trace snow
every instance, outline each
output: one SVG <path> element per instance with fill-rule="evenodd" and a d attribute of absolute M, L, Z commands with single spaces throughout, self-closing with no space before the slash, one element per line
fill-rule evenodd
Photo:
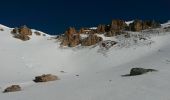
<path fill-rule="evenodd" d="M 112 38 L 101 35 L 105 40 L 115 40 L 121 43 L 106 51 L 102 51 L 106 54 L 100 53 L 100 47 L 98 46 L 82 48 L 60 48 L 59 43 L 53 39 L 49 41 L 50 35 L 46 36 L 39 36 L 33 35 L 30 40 L 24 42 L 20 40 L 13 38 L 10 33 L 11 29 L 6 27 L 4 31 L 0 31 L 0 75 L 0 91 L 2 91 L 8 86 L 14 84 L 18 84 L 22 87 L 22 91 L 13 93 L 0 93 L 0 100 L 48 100 L 46 99 L 55 100 L 57 99 L 62 100 L 114 100 L 169 100 L 170 98 L 169 91 L 170 93 L 170 66 L 170 45 L 169 41 L 170 37 L 170 33 L 158 36 L 151 36 L 149 41 L 154 41 L 150 44 L 145 44 L 142 40 L 135 44 L 131 41 L 135 38 L 123 40 L 121 36 Z M 131 77 L 121 77 L 121 75 L 128 74 L 131 67 L 138 67 L 158 69 L 158 72 L 152 72 L 144 75 Z M 61 79 L 53 82 L 43 83 L 35 83 L 32 81 L 35 76 L 48 73 L 57 75 Z M 61 73 L 62 70 L 66 73 Z"/>
<path fill-rule="evenodd" d="M 130 21 L 126 21 L 125 23 L 128 25 L 134 22 L 134 20 Z"/>
<path fill-rule="evenodd" d="M 160 25 L 163 27 L 170 27 L 170 21 L 167 22 L 163 24 Z"/>
<path fill-rule="evenodd" d="M 92 27 L 88 29 L 92 30 L 96 30 L 98 28 L 96 27 Z"/>

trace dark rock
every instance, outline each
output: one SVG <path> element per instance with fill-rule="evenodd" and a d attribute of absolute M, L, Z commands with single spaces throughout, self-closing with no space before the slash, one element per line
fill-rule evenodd
<path fill-rule="evenodd" d="M 118 43 L 116 41 L 106 40 L 104 42 L 103 40 L 100 44 L 100 47 L 103 48 L 108 49 L 112 47 Z"/>
<path fill-rule="evenodd" d="M 105 25 L 99 25 L 97 28 L 97 33 L 104 33 L 105 31 Z"/>
<path fill-rule="evenodd" d="M 139 31 L 143 30 L 143 24 L 142 20 L 135 20 L 134 22 L 129 24 L 129 30 L 132 31 Z"/>
<path fill-rule="evenodd" d="M 36 31 L 33 33 L 38 36 L 42 35 L 41 34 L 40 32 Z"/>
<path fill-rule="evenodd" d="M 0 31 L 4 31 L 4 29 L 2 28 L 0 28 Z"/>
<path fill-rule="evenodd" d="M 49 74 L 43 74 L 45 75 L 38 76 L 37 75 L 33 81 L 37 83 L 40 82 L 45 82 L 52 81 L 59 80 L 59 78 L 57 76 Z"/>
<path fill-rule="evenodd" d="M 128 76 L 132 76 L 141 75 L 149 72 L 158 71 L 154 69 L 150 69 L 138 68 L 133 68 L 130 70 L 130 74 L 122 75 L 123 77 Z"/>
<path fill-rule="evenodd" d="M 13 85 L 9 87 L 8 87 L 3 91 L 4 93 L 11 92 L 21 91 L 21 87 L 18 85 Z"/>

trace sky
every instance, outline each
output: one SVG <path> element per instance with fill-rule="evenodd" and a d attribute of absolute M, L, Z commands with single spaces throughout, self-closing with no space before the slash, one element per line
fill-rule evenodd
<path fill-rule="evenodd" d="M 91 27 L 96 26 L 99 24 L 110 24 L 113 19 L 133 20 L 134 19 L 152 20 L 165 21 L 170 20 L 170 1 L 168 0 L 40 0 L 4 0 L 6 1 L 1 1 L 0 8 L 0 24 L 2 24 L 11 27 L 18 27 L 22 25 L 26 25 L 31 28 L 35 29 L 40 30 L 49 34 L 60 34 L 64 32 L 68 27 L 75 27 L 78 29 L 82 27 Z"/>

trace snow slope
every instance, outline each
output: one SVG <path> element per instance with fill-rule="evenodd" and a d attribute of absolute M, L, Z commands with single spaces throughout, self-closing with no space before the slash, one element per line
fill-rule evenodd
<path fill-rule="evenodd" d="M 126 46 L 126 45 L 120 48 L 119 45 L 109 49 L 108 51 L 102 51 L 106 54 L 100 53 L 100 46 L 90 47 L 61 48 L 56 40 L 50 39 L 51 36 L 32 36 L 31 40 L 24 42 L 20 40 L 13 38 L 11 34 L 10 35 L 11 28 L 3 27 L 4 31 L 0 31 L 0 75 L 0 91 L 2 91 L 8 86 L 14 84 L 18 84 L 22 86 L 22 91 L 13 93 L 0 93 L 0 100 L 58 100 L 116 100 L 169 100 L 170 98 L 169 91 L 170 93 L 170 66 L 170 34 L 168 33 L 158 36 L 154 36 L 150 37 L 153 42 L 150 44 L 142 45 Z M 158 72 L 154 72 L 139 76 L 129 77 L 121 77 L 121 75 L 128 74 L 132 67 L 154 68 L 158 70 Z M 35 76 L 50 73 L 59 76 L 60 80 L 52 82 L 36 84 L 37 83 L 32 82 Z M 113 38 L 112 40 L 120 39 L 118 38 Z M 107 40 L 112 38 L 103 38 Z M 124 42 L 132 41 L 128 40 Z"/>

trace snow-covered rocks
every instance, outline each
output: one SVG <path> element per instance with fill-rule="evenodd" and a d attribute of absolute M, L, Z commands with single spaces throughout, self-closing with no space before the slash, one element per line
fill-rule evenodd
<path fill-rule="evenodd" d="M 100 48 L 108 49 L 112 47 L 118 43 L 116 41 L 106 40 L 104 41 L 103 41 L 99 44 Z"/>
<path fill-rule="evenodd" d="M 21 91 L 21 87 L 18 85 L 13 85 L 8 87 L 3 91 L 4 93 L 11 92 Z"/>
<path fill-rule="evenodd" d="M 59 79 L 56 75 L 48 74 L 44 74 L 40 76 L 36 76 L 34 80 L 33 81 L 37 83 L 40 82 L 45 82 L 59 80 Z"/>

